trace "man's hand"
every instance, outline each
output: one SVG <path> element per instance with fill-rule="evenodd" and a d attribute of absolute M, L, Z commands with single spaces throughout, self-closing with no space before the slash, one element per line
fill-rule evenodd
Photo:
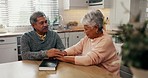
<path fill-rule="evenodd" d="M 60 50 L 56 49 L 53 48 L 53 49 L 48 50 L 46 53 L 48 57 L 63 57 L 64 55 Z"/>

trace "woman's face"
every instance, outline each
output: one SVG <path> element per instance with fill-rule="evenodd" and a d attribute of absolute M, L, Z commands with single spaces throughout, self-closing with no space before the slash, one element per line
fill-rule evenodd
<path fill-rule="evenodd" d="M 97 34 L 98 28 L 99 27 L 95 26 L 84 25 L 84 32 L 87 36 L 88 38 L 93 39 L 95 38 Z"/>

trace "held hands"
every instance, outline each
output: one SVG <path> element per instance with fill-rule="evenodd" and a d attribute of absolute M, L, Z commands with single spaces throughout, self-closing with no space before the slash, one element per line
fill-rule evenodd
<path fill-rule="evenodd" d="M 63 52 L 62 52 L 59 50 L 54 48 L 49 50 L 46 52 L 46 55 L 49 57 L 62 57 L 66 54 L 67 56 L 67 53 Z"/>
<path fill-rule="evenodd" d="M 65 51 L 61 52 L 63 53 L 63 56 L 62 57 L 56 57 L 57 60 L 58 58 L 58 60 L 66 62 L 66 57 L 63 57 L 68 55 L 67 54 L 67 52 Z"/>
<path fill-rule="evenodd" d="M 55 57 L 55 59 L 57 59 L 61 61 L 66 62 L 74 63 L 74 56 L 67 56 L 67 52 L 65 51 L 63 51 L 63 52 L 57 49 L 53 49 L 55 48 L 48 50 L 46 54 L 47 54 L 48 57 Z"/>

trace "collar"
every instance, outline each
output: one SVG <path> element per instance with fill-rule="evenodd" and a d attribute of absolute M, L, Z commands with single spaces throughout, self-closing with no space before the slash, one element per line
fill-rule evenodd
<path fill-rule="evenodd" d="M 46 34 L 45 35 L 41 35 L 36 32 L 38 36 L 39 36 L 41 40 L 45 40 Z"/>

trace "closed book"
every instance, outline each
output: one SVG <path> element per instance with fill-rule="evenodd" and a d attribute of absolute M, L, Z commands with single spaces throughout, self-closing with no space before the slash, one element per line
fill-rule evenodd
<path fill-rule="evenodd" d="M 51 59 L 43 59 L 40 65 L 39 66 L 39 70 L 56 70 L 57 67 L 59 62 L 57 59 L 49 58 Z"/>

